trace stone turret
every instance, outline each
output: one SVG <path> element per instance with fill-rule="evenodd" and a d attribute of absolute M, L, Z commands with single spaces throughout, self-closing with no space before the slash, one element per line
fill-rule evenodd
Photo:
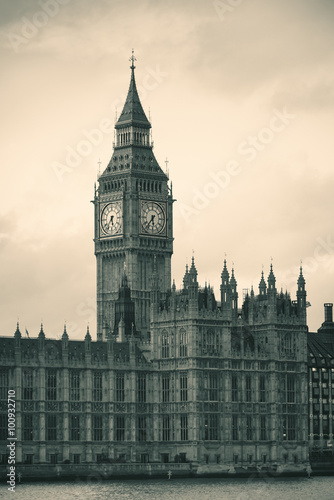
<path fill-rule="evenodd" d="M 300 266 L 300 273 L 297 282 L 297 306 L 298 316 L 302 321 L 305 325 L 306 323 L 306 305 L 307 307 L 306 300 L 305 279 L 304 279 L 302 270 L 302 266 Z"/>
<path fill-rule="evenodd" d="M 221 309 L 223 313 L 229 313 L 231 308 L 231 290 L 229 280 L 229 273 L 227 269 L 226 263 L 226 259 L 224 259 L 224 266 L 221 275 L 221 281 L 222 279 L 220 290 L 221 288 Z"/>

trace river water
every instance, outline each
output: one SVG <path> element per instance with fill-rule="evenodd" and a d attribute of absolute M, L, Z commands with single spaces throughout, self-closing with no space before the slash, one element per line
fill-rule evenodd
<path fill-rule="evenodd" d="M 83 480 L 78 482 L 66 483 L 37 483 L 17 484 L 15 494 L 8 491 L 3 483 L 0 487 L 0 497 L 18 500 L 66 500 L 79 498 L 85 500 L 112 500 L 117 499 L 126 500 L 130 499 L 143 500 L 151 499 L 162 500 L 309 500 L 334 500 L 334 476 L 330 477 L 292 478 L 209 479 L 211 478 L 201 479 L 192 478 L 182 479 L 162 479 L 117 481 L 117 480 L 88 483 Z"/>

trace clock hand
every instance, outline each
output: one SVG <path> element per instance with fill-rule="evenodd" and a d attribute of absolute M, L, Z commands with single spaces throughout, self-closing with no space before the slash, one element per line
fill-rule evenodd
<path fill-rule="evenodd" d="M 151 218 L 147 223 L 146 225 L 148 228 L 151 223 L 153 219 L 153 216 L 151 216 Z"/>

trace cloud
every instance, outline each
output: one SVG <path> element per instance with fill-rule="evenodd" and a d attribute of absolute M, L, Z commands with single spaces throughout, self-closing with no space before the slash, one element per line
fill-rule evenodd
<path fill-rule="evenodd" d="M 137 59 L 137 82 L 141 81 L 148 67 L 159 67 L 168 75 L 145 99 L 145 110 L 151 109 L 157 159 L 169 158 L 175 196 L 175 253 L 173 259 L 173 275 L 181 282 L 186 258 L 194 247 L 200 281 L 209 280 L 219 289 L 219 278 L 225 251 L 230 262 L 234 260 L 240 291 L 259 281 L 262 263 L 268 266 L 272 255 L 277 274 L 298 265 L 301 258 L 312 257 L 317 237 L 327 237 L 332 227 L 330 215 L 333 211 L 331 154 L 333 132 L 333 2 L 322 0 L 243 1 L 222 22 L 211 2 L 203 1 L 70 1 L 15 54 L 6 33 L 22 31 L 22 16 L 32 20 L 35 13 L 41 9 L 40 1 L 19 1 L 2 5 L 1 56 L 5 70 L 0 84 L 3 106 L 1 185 L 5 186 L 1 201 L 0 244 L 2 291 L 7 312 L 0 325 L 2 335 L 14 329 L 18 312 L 37 333 L 41 315 L 50 332 L 59 332 L 65 319 L 77 324 L 76 332 L 83 331 L 92 309 L 88 302 L 95 294 L 92 195 L 99 157 L 105 167 L 112 152 L 112 133 L 59 184 L 51 167 L 54 161 L 64 162 L 68 146 L 74 148 L 83 137 L 82 130 L 95 128 L 103 117 L 114 119 L 114 100 L 123 98 L 129 83 L 128 59 L 134 46 Z M 178 213 L 177 204 L 190 203 L 194 189 L 202 189 L 210 180 L 210 174 L 224 168 L 227 162 L 235 159 L 242 162 L 242 170 L 190 224 L 185 224 Z M 248 164 L 238 153 L 238 145 L 267 126 L 274 109 L 286 108 L 297 118 Z M 321 304 L 310 311 L 313 330 L 322 318 L 322 302 L 331 300 L 334 290 L 329 279 L 333 269 L 322 265 L 307 279 L 312 302 Z M 90 312 L 80 317 L 76 309 L 82 302 Z"/>

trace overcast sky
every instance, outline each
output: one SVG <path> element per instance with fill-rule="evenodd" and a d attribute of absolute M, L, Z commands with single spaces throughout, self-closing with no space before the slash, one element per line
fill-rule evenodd
<path fill-rule="evenodd" d="M 210 281 L 219 300 L 220 276 L 226 254 L 229 270 L 233 262 L 240 296 L 253 285 L 257 292 L 262 267 L 267 278 L 272 258 L 278 289 L 287 289 L 295 299 L 299 265 L 302 260 L 308 296 L 308 325 L 315 331 L 323 320 L 323 303 L 334 301 L 333 155 L 334 61 L 334 2 L 330 0 L 181 0 L 114 1 L 98 0 L 2 0 L 0 49 L 2 72 L 0 87 L 2 124 L 1 129 L 0 273 L 1 299 L 0 335 L 13 335 L 19 317 L 22 334 L 26 327 L 32 337 L 38 334 L 42 319 L 47 337 L 60 337 L 66 320 L 70 338 L 83 338 L 88 321 L 94 339 L 96 331 L 95 308 L 96 281 L 93 241 L 93 190 L 99 166 L 103 170 L 111 157 L 115 111 L 120 114 L 130 80 L 129 59 L 133 46 L 137 60 L 136 77 L 144 108 L 151 111 L 155 155 L 163 168 L 166 156 L 174 195 L 174 253 L 171 273 L 180 287 L 185 267 L 194 250 L 200 285 Z"/>

